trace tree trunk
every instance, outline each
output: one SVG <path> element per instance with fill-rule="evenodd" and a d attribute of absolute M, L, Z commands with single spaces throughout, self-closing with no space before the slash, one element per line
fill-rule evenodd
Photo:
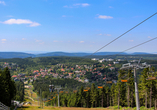
<path fill-rule="evenodd" d="M 87 100 L 87 109 L 89 105 L 89 103 L 88 98 Z"/>
<path fill-rule="evenodd" d="M 155 100 L 155 110 L 156 110 L 156 98 Z"/>
<path fill-rule="evenodd" d="M 119 94 L 120 90 L 118 90 L 118 108 L 119 110 L 120 98 L 120 92 Z"/>
<path fill-rule="evenodd" d="M 97 98 L 96 96 L 95 107 L 97 107 Z"/>
<path fill-rule="evenodd" d="M 146 90 L 145 101 L 145 106 L 147 109 L 147 92 Z"/>
<path fill-rule="evenodd" d="M 128 85 L 128 98 L 127 96 L 128 100 L 127 98 L 128 107 L 130 107 L 130 89 Z"/>
<path fill-rule="evenodd" d="M 114 97 L 112 97 L 113 105 L 114 107 Z"/>
<path fill-rule="evenodd" d="M 111 96 L 110 99 L 110 105 L 108 106 L 111 106 Z"/>
<path fill-rule="evenodd" d="M 150 107 L 151 109 L 152 99 L 152 86 L 151 84 L 150 93 Z"/>
<path fill-rule="evenodd" d="M 109 100 L 108 97 L 108 93 L 107 95 L 107 108 L 108 106 Z"/>
<path fill-rule="evenodd" d="M 101 104 L 103 108 L 103 93 L 102 95 L 102 104 Z"/>
<path fill-rule="evenodd" d="M 131 107 L 133 107 L 133 92 L 131 92 Z"/>

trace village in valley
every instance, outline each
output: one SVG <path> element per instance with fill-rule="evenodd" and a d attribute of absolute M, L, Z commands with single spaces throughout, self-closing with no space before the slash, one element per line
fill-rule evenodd
<path fill-rule="evenodd" d="M 124 60 L 125 59 L 116 59 L 118 60 L 112 59 L 103 59 L 93 58 L 90 60 L 98 62 L 94 65 L 77 65 L 59 64 L 53 65 L 49 68 L 42 68 L 31 70 L 29 74 L 24 73 L 26 72 L 22 72 L 23 70 L 23 68 L 18 67 L 18 64 L 14 63 L 6 63 L 8 62 L 1 63 L 1 67 L 6 68 L 4 67 L 8 67 L 12 72 L 12 77 L 14 80 L 15 81 L 19 81 L 21 80 L 25 82 L 25 81 L 27 82 L 29 78 L 29 81 L 33 81 L 39 78 L 47 77 L 52 76 L 55 78 L 72 78 L 80 82 L 86 83 L 90 82 L 95 83 L 93 82 L 104 81 L 109 81 L 113 83 L 116 83 L 117 81 L 117 76 L 119 68 Z"/>

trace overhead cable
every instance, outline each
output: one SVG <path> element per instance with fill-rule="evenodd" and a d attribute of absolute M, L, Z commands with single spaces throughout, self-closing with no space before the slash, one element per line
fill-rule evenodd
<path fill-rule="evenodd" d="M 133 27 L 127 31 L 116 38 L 105 45 L 90 55 L 87 57 L 91 56 L 99 51 L 104 48 L 118 39 L 132 30 L 143 23 L 157 14 L 157 12 L 155 13 L 144 20 Z"/>

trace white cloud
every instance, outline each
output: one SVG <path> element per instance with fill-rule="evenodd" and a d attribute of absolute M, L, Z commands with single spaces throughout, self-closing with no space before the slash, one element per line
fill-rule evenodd
<path fill-rule="evenodd" d="M 133 42 L 135 40 L 129 40 L 129 42 Z"/>
<path fill-rule="evenodd" d="M 111 6 L 109 6 L 109 8 L 114 8 Z"/>
<path fill-rule="evenodd" d="M 147 37 L 150 39 L 153 37 L 149 36 Z"/>
<path fill-rule="evenodd" d="M 103 35 L 101 33 L 97 35 Z"/>
<path fill-rule="evenodd" d="M 107 36 L 111 36 L 111 34 L 103 34 L 99 33 L 101 34 L 97 34 L 101 36 L 102 35 Z"/>
<path fill-rule="evenodd" d="M 2 42 L 5 42 L 7 40 L 5 39 L 1 39 Z"/>
<path fill-rule="evenodd" d="M 35 39 L 35 42 L 40 42 L 42 40 L 39 40 Z"/>
<path fill-rule="evenodd" d="M 77 4 L 73 4 L 73 6 L 78 6 L 82 4 L 78 3 Z"/>
<path fill-rule="evenodd" d="M 62 15 L 62 17 L 66 17 L 66 15 Z"/>
<path fill-rule="evenodd" d="M 4 1 L 0 1 L 0 4 L 5 5 L 6 5 Z"/>
<path fill-rule="evenodd" d="M 90 4 L 86 3 L 77 3 L 75 4 L 71 5 L 73 6 L 68 6 L 66 5 L 62 7 L 66 8 L 75 8 L 80 7 L 78 6 L 85 7 L 90 6 Z"/>
<path fill-rule="evenodd" d="M 30 27 L 35 27 L 41 25 L 39 23 L 35 22 L 34 22 L 30 24 Z"/>
<path fill-rule="evenodd" d="M 26 38 L 22 38 L 22 40 L 26 40 Z"/>
<path fill-rule="evenodd" d="M 90 5 L 91 4 L 85 3 L 76 3 L 78 4 L 73 4 L 73 6 L 79 6 L 86 7 Z"/>
<path fill-rule="evenodd" d="M 46 42 L 40 42 L 42 43 L 38 43 L 40 44 L 44 44 Z"/>
<path fill-rule="evenodd" d="M 69 7 L 66 5 L 62 7 L 67 8 Z"/>
<path fill-rule="evenodd" d="M 60 42 L 56 40 L 55 40 L 52 42 Z"/>
<path fill-rule="evenodd" d="M 80 41 L 79 43 L 84 43 L 84 41 Z"/>
<path fill-rule="evenodd" d="M 103 19 L 112 19 L 113 17 L 112 16 L 100 15 L 99 14 L 98 18 Z"/>
<path fill-rule="evenodd" d="M 91 4 L 85 3 L 81 4 L 83 7 L 89 6 Z"/>
<path fill-rule="evenodd" d="M 9 25 L 14 24 L 29 24 L 30 27 L 33 27 L 41 25 L 40 24 L 36 22 L 32 22 L 31 20 L 23 19 L 10 19 L 1 23 L 6 24 L 11 24 Z"/>
<path fill-rule="evenodd" d="M 7 17 L 14 17 L 12 15 L 8 15 Z"/>
<path fill-rule="evenodd" d="M 1 43 L 4 43 L 8 40 L 5 39 L 1 39 Z"/>
<path fill-rule="evenodd" d="M 106 36 L 111 36 L 111 34 L 103 34 Z"/>
<path fill-rule="evenodd" d="M 96 43 L 94 42 L 89 42 L 92 43 Z"/>

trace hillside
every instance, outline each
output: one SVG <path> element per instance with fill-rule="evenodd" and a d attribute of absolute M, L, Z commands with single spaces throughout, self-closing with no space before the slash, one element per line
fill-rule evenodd
<path fill-rule="evenodd" d="M 30 54 L 21 52 L 0 52 L 0 59 L 4 58 L 2 59 L 15 58 L 24 58 L 31 57 L 35 57 L 35 55 L 34 54 Z"/>
<path fill-rule="evenodd" d="M 86 57 L 91 55 L 93 53 L 78 52 L 74 53 L 62 52 L 51 52 L 40 54 L 33 54 L 21 52 L 0 52 L 0 59 L 4 59 L 15 58 L 21 58 L 36 57 L 43 57 L 58 56 L 63 56 L 78 57 Z M 118 52 L 98 52 L 94 54 L 94 56 L 98 56 L 99 57 L 103 56 L 104 57 L 106 55 L 115 55 L 120 53 Z M 135 52 L 130 54 L 128 53 L 122 53 L 119 55 L 150 55 L 152 54 L 141 52 Z M 154 54 L 153 54 L 151 55 L 156 55 Z"/>

